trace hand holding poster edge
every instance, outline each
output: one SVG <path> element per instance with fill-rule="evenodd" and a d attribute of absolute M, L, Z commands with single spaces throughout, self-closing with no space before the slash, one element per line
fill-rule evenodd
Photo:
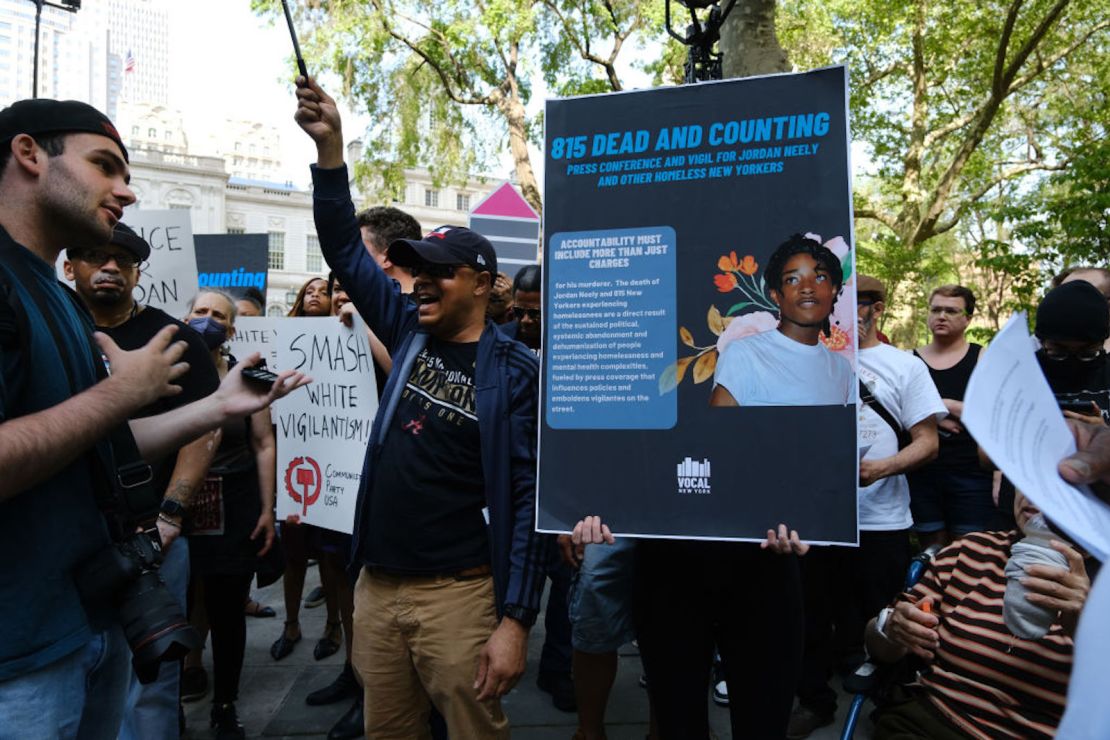
<path fill-rule="evenodd" d="M 1022 492 L 1082 546 L 1103 561 L 1110 555 L 1110 528 L 1101 526 L 1100 522 L 1110 524 L 1110 507 L 1098 500 L 1088 486 L 1071 483 L 1059 475 L 1060 460 L 1077 452 L 1074 435 L 1057 408 L 1051 389 L 1036 363 L 1028 333 L 1026 314 L 1020 312 L 1013 315 L 984 352 L 969 381 L 965 397 L 962 421 L 993 462 Z M 1025 424 L 1043 424 L 1044 434 L 1036 439 L 1043 450 L 1011 449 L 1006 445 L 1004 425 L 991 423 L 998 418 L 997 412 L 1015 399 L 1005 396 L 1008 380 L 1031 366 L 1036 369 L 1024 391 L 1029 395 L 1021 421 Z M 1046 458 L 1032 471 L 1022 465 L 1022 459 L 1036 461 L 1039 456 L 1051 454 L 1053 446 L 1062 448 L 1056 459 Z M 1037 485 L 1038 479 L 1047 482 L 1047 486 Z"/>
<path fill-rule="evenodd" d="M 307 69 L 306 64 L 300 50 L 299 43 L 290 9 L 287 0 L 282 0 L 282 6 L 294 48 L 295 56 L 300 75 L 307 79 L 309 75 Z"/>

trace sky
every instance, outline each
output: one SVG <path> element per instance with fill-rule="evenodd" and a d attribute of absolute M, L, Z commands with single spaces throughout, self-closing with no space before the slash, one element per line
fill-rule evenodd
<path fill-rule="evenodd" d="M 190 141 L 204 142 L 207 133 L 217 133 L 224 120 L 229 118 L 256 121 L 276 126 L 281 137 L 283 170 L 281 178 L 305 187 L 309 181 L 308 165 L 315 160 L 315 146 L 292 120 L 296 105 L 292 82 L 297 72 L 292 60 L 292 44 L 284 22 L 271 24 L 251 12 L 249 0 L 191 0 L 169 3 L 170 106 L 182 110 Z M 367 124 L 341 106 L 344 117 L 344 136 L 348 141 L 360 135 Z"/>

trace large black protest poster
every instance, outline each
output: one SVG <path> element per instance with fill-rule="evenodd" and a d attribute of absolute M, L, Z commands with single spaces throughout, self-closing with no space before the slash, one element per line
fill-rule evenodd
<path fill-rule="evenodd" d="M 547 101 L 544 243 L 544 333 L 537 527 L 544 531 L 568 531 L 583 515 L 598 514 L 619 534 L 642 536 L 755 540 L 783 521 L 811 542 L 857 542 L 856 339 L 846 70 L 836 67 L 805 73 Z M 818 249 L 810 266 L 839 278 L 820 299 L 789 299 L 793 271 L 807 269 L 805 260 L 779 245 L 807 241 Z M 778 331 L 781 298 L 786 319 L 822 326 L 818 346 L 804 346 Z M 740 407 L 710 406 L 717 372 L 735 397 Z M 785 279 L 777 293 L 767 285 L 769 261 Z"/>

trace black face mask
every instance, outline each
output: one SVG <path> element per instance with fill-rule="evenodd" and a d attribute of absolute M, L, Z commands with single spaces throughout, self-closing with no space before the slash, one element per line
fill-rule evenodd
<path fill-rule="evenodd" d="M 1106 384 L 1105 367 L 1107 358 L 1104 353 L 1089 361 L 1083 361 L 1071 355 L 1061 360 L 1049 359 L 1042 348 L 1035 353 L 1039 363 L 1053 392 L 1058 393 L 1071 393 L 1087 390 L 1101 390 Z"/>

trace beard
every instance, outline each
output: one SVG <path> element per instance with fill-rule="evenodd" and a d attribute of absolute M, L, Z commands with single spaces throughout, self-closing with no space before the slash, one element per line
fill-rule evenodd
<path fill-rule="evenodd" d="M 64 244 L 57 245 L 64 248 L 90 248 L 103 247 L 112 236 L 112 228 L 99 217 L 99 203 L 93 203 L 90 195 L 81 185 L 59 155 L 51 158 L 51 167 L 44 183 L 39 202 L 46 222 L 60 234 L 64 235 Z"/>

